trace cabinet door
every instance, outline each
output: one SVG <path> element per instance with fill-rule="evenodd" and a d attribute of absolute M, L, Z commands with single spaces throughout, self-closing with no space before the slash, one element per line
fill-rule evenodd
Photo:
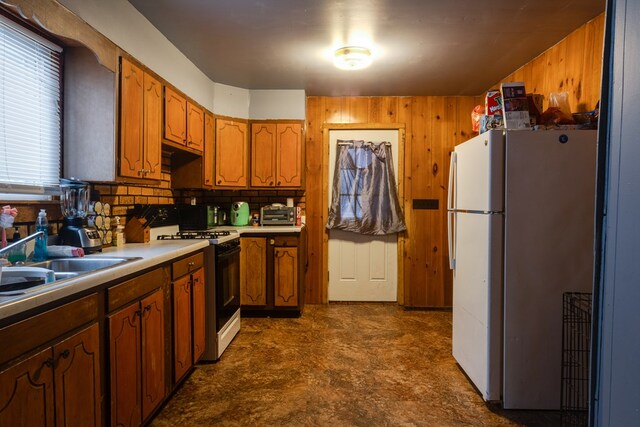
<path fill-rule="evenodd" d="M 297 123 L 284 124 L 278 122 L 277 127 L 276 168 L 276 186 L 281 187 L 300 187 L 302 183 L 302 129 L 301 124 Z"/>
<path fill-rule="evenodd" d="M 266 238 L 262 237 L 244 237 L 240 239 L 241 244 L 240 261 L 240 299 L 241 305 L 248 305 L 252 306 L 261 305 L 266 305 L 266 284 L 267 280 L 266 269 Z"/>
<path fill-rule="evenodd" d="M 49 348 L 15 365 L 0 373 L 0 426 L 53 426 L 55 414 L 54 409 L 54 391 L 52 350 Z"/>
<path fill-rule="evenodd" d="M 164 295 L 162 288 L 142 300 L 140 304 L 142 312 L 141 329 L 141 377 L 142 385 L 141 392 L 142 420 L 145 420 L 164 398 L 165 392 L 165 358 Z"/>
<path fill-rule="evenodd" d="M 192 274 L 192 290 L 193 326 L 193 363 L 197 362 L 203 355 L 205 348 L 205 282 L 204 269 L 201 268 Z"/>
<path fill-rule="evenodd" d="M 247 145 L 247 124 L 228 120 L 217 119 L 216 121 L 215 180 L 217 186 L 226 187 L 247 187 L 248 150 Z"/>
<path fill-rule="evenodd" d="M 61 426 L 77 425 L 82 426 L 97 426 L 101 425 L 100 353 L 99 324 L 95 324 L 53 346 L 55 362 L 54 374 L 56 419 L 56 425 Z"/>
<path fill-rule="evenodd" d="M 170 88 L 165 86 L 164 115 L 164 120 L 165 124 L 164 129 L 164 138 L 173 142 L 184 145 L 186 142 L 186 119 L 187 115 L 186 104 L 186 98 L 176 92 Z"/>
<path fill-rule="evenodd" d="M 140 399 L 141 394 L 140 383 L 141 376 L 140 367 L 141 358 L 140 351 L 140 344 L 141 328 L 139 303 L 137 302 L 113 314 L 108 316 L 109 332 L 110 376 L 111 404 L 111 425 L 137 425 L 141 424 Z"/>
<path fill-rule="evenodd" d="M 143 70 L 126 59 L 122 57 L 120 82 L 120 175 L 128 177 L 142 177 L 143 163 Z"/>
<path fill-rule="evenodd" d="M 253 123 L 251 135 L 251 186 L 262 187 L 271 187 L 275 185 L 275 178 L 276 172 L 275 168 L 276 150 L 276 124 L 270 123 Z"/>
<path fill-rule="evenodd" d="M 297 248 L 289 247 L 274 247 L 274 306 L 294 307 L 298 305 L 298 252 Z"/>
<path fill-rule="evenodd" d="M 191 276 L 185 276 L 173 282 L 173 311 L 174 333 L 174 383 L 181 379 L 192 365 L 191 314 Z"/>
<path fill-rule="evenodd" d="M 162 87 L 161 82 L 146 73 L 144 75 L 144 130 L 143 134 L 144 142 L 144 177 L 152 179 L 161 179 L 161 154 L 162 132 Z"/>
<path fill-rule="evenodd" d="M 214 184 L 214 142 L 214 118 L 212 114 L 207 112 L 205 115 L 204 142 L 203 167 L 203 186 L 206 188 L 212 188 Z"/>
<path fill-rule="evenodd" d="M 187 101 L 187 147 L 201 151 L 203 150 L 204 144 L 204 111 L 199 107 Z"/>

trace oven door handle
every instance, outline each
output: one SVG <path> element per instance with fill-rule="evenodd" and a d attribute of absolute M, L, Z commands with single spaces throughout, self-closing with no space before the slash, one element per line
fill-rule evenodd
<path fill-rule="evenodd" d="M 226 258 L 240 252 L 241 250 L 240 246 L 237 246 L 237 247 L 230 250 L 224 252 L 220 252 L 217 254 L 219 259 L 224 258 Z"/>

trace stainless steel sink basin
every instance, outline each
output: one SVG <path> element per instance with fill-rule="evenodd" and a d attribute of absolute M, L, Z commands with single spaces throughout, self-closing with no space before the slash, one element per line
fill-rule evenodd
<path fill-rule="evenodd" d="M 131 258 L 115 257 L 111 258 L 99 257 L 83 257 L 81 258 L 63 258 L 53 259 L 42 262 L 32 264 L 33 267 L 40 267 L 52 270 L 57 274 L 62 273 L 75 273 L 77 275 L 98 270 L 109 267 L 115 266 L 136 260 L 141 258 Z M 64 275 L 60 274 L 60 278 Z"/>
<path fill-rule="evenodd" d="M 11 277 L 4 277 L 0 283 L 0 296 L 4 296 L 19 295 L 34 292 L 53 285 L 58 285 L 62 281 L 101 270 L 141 259 L 137 257 L 85 257 L 81 258 L 59 258 L 31 264 L 27 267 L 7 267 L 5 276 L 13 276 Z M 53 278 L 50 274 L 45 277 L 41 274 L 37 274 L 32 270 L 42 270 L 42 269 L 53 271 Z M 24 273 L 19 272 L 22 269 Z"/>

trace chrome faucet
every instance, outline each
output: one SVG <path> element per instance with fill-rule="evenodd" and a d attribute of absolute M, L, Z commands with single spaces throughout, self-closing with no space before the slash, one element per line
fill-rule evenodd
<path fill-rule="evenodd" d="M 37 232 L 30 235 L 22 239 L 12 243 L 3 248 L 0 248 L 0 256 L 1 256 L 13 249 L 25 244 L 32 240 L 33 240 L 40 236 L 44 236 L 44 232 L 42 231 L 37 231 Z"/>

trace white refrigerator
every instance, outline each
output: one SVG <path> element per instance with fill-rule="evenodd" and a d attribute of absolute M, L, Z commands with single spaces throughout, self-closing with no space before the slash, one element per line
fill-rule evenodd
<path fill-rule="evenodd" d="M 448 213 L 449 257 L 453 275 L 453 356 L 486 401 L 502 401 L 504 409 L 560 409 L 562 332 L 562 294 L 567 291 L 590 292 L 592 288 L 596 150 L 596 131 L 579 130 L 565 131 L 511 131 L 491 130 L 457 146 L 452 154 L 449 179 Z"/>

